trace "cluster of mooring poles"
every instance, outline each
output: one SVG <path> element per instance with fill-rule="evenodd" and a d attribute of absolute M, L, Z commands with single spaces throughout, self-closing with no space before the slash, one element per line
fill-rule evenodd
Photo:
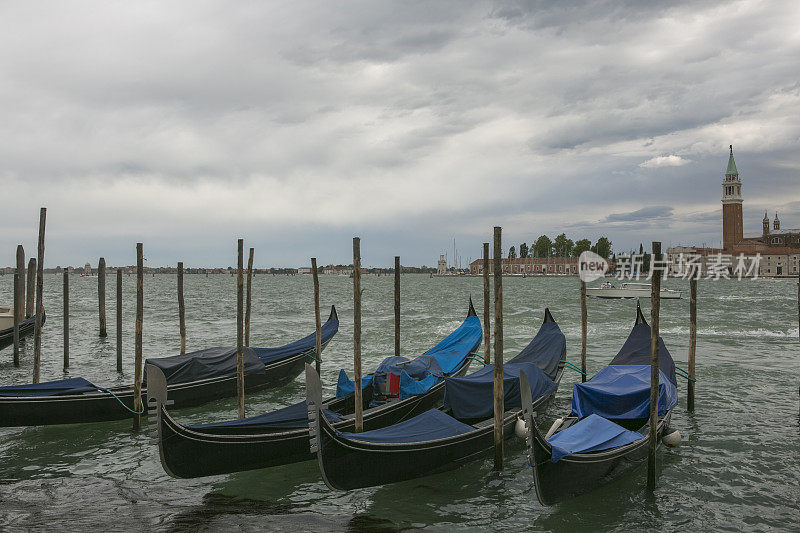
<path fill-rule="evenodd" d="M 34 354 L 33 383 L 39 383 L 40 375 L 41 347 L 41 331 L 44 315 L 42 292 L 43 288 L 43 272 L 46 217 L 46 207 L 40 209 L 37 257 L 30 259 L 27 270 L 27 280 L 25 266 L 25 254 L 22 244 L 17 246 L 16 257 L 16 267 L 14 275 L 13 302 L 13 363 L 17 368 L 20 364 L 20 326 L 23 321 L 34 316 Z"/>

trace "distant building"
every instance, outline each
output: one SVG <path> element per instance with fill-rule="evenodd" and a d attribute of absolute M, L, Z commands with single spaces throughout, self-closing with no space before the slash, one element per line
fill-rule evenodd
<path fill-rule="evenodd" d="M 510 258 L 502 258 L 503 273 L 514 275 L 578 275 L 578 258 L 574 257 L 546 257 L 544 258 L 534 257 L 508 259 Z M 477 259 L 470 264 L 470 273 L 476 275 L 483 274 L 483 259 Z M 494 273 L 494 261 L 490 261 L 489 266 L 489 272 Z"/>
<path fill-rule="evenodd" d="M 714 261 L 713 256 L 725 255 L 737 257 L 741 254 L 748 256 L 761 255 L 758 276 L 797 276 L 800 257 L 800 229 L 781 229 L 781 223 L 776 213 L 770 229 L 770 220 L 766 212 L 762 221 L 762 233 L 744 235 L 742 209 L 743 200 L 742 183 L 735 163 L 731 144 L 728 164 L 722 184 L 723 190 L 722 201 L 722 224 L 723 248 L 715 248 L 678 246 L 667 248 L 666 259 L 670 264 L 680 260 L 682 254 L 700 255 L 703 259 L 699 262 L 703 265 L 702 275 L 706 273 L 705 268 Z M 673 264 L 669 270 L 681 268 Z M 746 263 L 748 266 L 752 260 L 748 259 Z M 735 265 L 731 265 L 732 274 Z"/>
<path fill-rule="evenodd" d="M 446 275 L 447 273 L 447 262 L 445 258 L 444 254 L 440 254 L 440 257 L 437 263 L 437 275 Z"/>
<path fill-rule="evenodd" d="M 299 267 L 297 270 L 298 274 L 312 274 L 312 268 L 310 267 Z"/>

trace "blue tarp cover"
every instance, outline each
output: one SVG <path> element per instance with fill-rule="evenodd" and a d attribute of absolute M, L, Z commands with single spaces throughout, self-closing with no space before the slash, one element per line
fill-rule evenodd
<path fill-rule="evenodd" d="M 347 375 L 344 369 L 340 369 L 338 377 L 336 394 L 336 398 L 343 398 L 354 394 L 355 386 L 354 382 Z M 369 374 L 366 376 L 362 376 L 362 390 L 372 384 L 373 374 Z"/>
<path fill-rule="evenodd" d="M 237 348 L 217 347 L 165 358 L 148 358 L 145 364 L 152 364 L 162 370 L 166 378 L 168 385 L 190 382 L 214 377 L 235 376 L 237 369 Z M 264 364 L 252 348 L 243 348 L 244 375 L 265 374 Z"/>
<path fill-rule="evenodd" d="M 582 418 L 594 414 L 611 419 L 628 419 L 645 418 L 649 416 L 650 396 L 650 366 L 638 365 L 615 365 L 605 367 L 587 382 L 575 384 L 573 391 L 572 414 Z M 677 404 L 677 387 L 659 370 L 659 415 L 663 415 Z"/>
<path fill-rule="evenodd" d="M 447 375 L 460 368 L 464 361 L 472 350 L 482 341 L 482 329 L 480 321 L 477 316 L 473 315 L 467 317 L 458 328 L 435 346 L 423 354 L 433 356 L 437 361 L 442 372 Z"/>
<path fill-rule="evenodd" d="M 547 376 L 554 380 L 557 374 L 559 362 L 565 353 L 566 343 L 565 337 L 556 322 L 552 321 L 548 321 L 543 323 L 537 334 L 529 344 L 516 356 L 507 363 L 513 363 L 532 362 L 542 369 Z"/>
<path fill-rule="evenodd" d="M 241 419 L 198 425 L 185 426 L 193 430 L 200 430 L 214 428 L 242 428 L 264 430 L 286 430 L 308 428 L 308 414 L 306 402 L 302 401 L 287 407 L 260 415 Z M 333 423 L 342 420 L 339 416 L 326 409 L 322 410 L 328 420 Z"/>
<path fill-rule="evenodd" d="M 650 365 L 651 355 L 651 327 L 645 322 L 640 310 L 636 310 L 639 316 L 639 322 L 635 324 L 626 341 L 618 353 L 612 360 L 610 365 Z M 675 375 L 675 367 L 674 362 L 661 337 L 659 337 L 659 368 L 670 380 L 673 384 L 677 383 Z"/>
<path fill-rule="evenodd" d="M 460 419 L 490 418 L 493 414 L 493 397 L 494 365 L 487 365 L 466 377 L 450 377 L 445 380 L 445 408 L 451 409 L 454 416 Z M 532 397 L 535 401 L 539 397 L 556 391 L 557 385 L 533 362 L 509 363 L 503 365 L 504 405 L 506 409 L 513 408 L 521 408 L 519 370 L 523 370 L 530 383 Z"/>
<path fill-rule="evenodd" d="M 284 358 L 303 352 L 309 353 L 315 351 L 316 345 L 316 333 L 312 333 L 306 337 L 281 347 L 273 348 L 253 348 L 256 354 L 265 365 Z M 323 346 L 337 333 L 339 325 L 339 320 L 332 315 L 321 327 L 321 342 Z"/>
<path fill-rule="evenodd" d="M 26 397 L 43 396 L 51 396 L 72 394 L 76 394 L 99 390 L 96 386 L 83 378 L 78 377 L 74 378 L 45 382 L 34 384 L 28 384 L 0 387 L 0 396 Z"/>
<path fill-rule="evenodd" d="M 593 414 L 566 429 L 551 436 L 548 441 L 552 448 L 552 462 L 556 462 L 566 456 L 576 453 L 583 453 L 604 450 L 629 444 L 645 437 L 637 432 L 627 430 L 613 422 Z"/>
<path fill-rule="evenodd" d="M 429 351 L 405 364 L 398 364 L 410 360 L 405 357 L 392 356 L 384 359 L 373 373 L 362 377 L 362 388 L 372 384 L 373 380 L 383 382 L 386 373 L 396 373 L 401 379 L 399 398 L 405 398 L 426 392 L 444 376 L 460 368 L 470 353 L 482 340 L 482 330 L 479 317 L 472 315 L 466 318 L 459 327 Z M 338 377 L 336 397 L 342 398 L 353 394 L 355 385 L 342 368 Z"/>
<path fill-rule="evenodd" d="M 340 436 L 354 440 L 376 443 L 411 443 L 435 440 L 462 434 L 475 430 L 472 426 L 462 423 L 439 410 L 432 409 L 408 420 L 383 428 L 360 433 L 336 432 Z"/>

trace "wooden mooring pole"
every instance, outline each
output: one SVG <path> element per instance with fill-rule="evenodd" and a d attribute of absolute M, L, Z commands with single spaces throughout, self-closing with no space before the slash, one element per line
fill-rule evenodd
<path fill-rule="evenodd" d="M 321 321 L 320 308 L 319 285 L 317 262 L 316 258 L 311 258 L 314 296 L 315 320 L 316 343 L 315 344 L 315 365 L 317 373 L 319 376 L 321 365 L 321 353 L 322 349 L 321 344 Z"/>
<path fill-rule="evenodd" d="M 19 309 L 20 321 L 22 321 L 26 318 L 26 277 L 25 254 L 22 244 L 17 246 L 17 266 L 16 271 L 20 276 L 20 280 Z"/>
<path fill-rule="evenodd" d="M 186 353 L 186 336 L 185 313 L 184 288 L 183 286 L 184 278 L 184 267 L 183 262 L 177 262 L 177 295 L 178 301 L 179 323 L 180 345 L 180 354 L 182 355 Z"/>
<path fill-rule="evenodd" d="M 244 365 L 243 356 L 244 334 L 244 317 L 243 272 L 243 239 L 238 239 L 237 280 L 237 392 L 238 418 L 245 418 L 244 390 Z"/>
<path fill-rule="evenodd" d="M 491 363 L 491 334 L 490 321 L 491 317 L 490 282 L 490 264 L 489 243 L 483 243 L 483 288 L 484 296 L 483 300 L 484 320 L 484 364 L 487 365 Z"/>
<path fill-rule="evenodd" d="M 362 391 L 361 382 L 362 380 L 361 361 L 361 278 L 360 237 L 353 237 L 353 276 L 354 298 L 354 389 L 355 415 L 355 432 L 359 432 L 363 431 L 363 416 Z"/>
<path fill-rule="evenodd" d="M 122 373 L 122 333 L 123 329 L 122 324 L 122 317 L 123 301 L 122 288 L 123 284 L 122 269 L 118 267 L 116 273 L 116 354 L 117 372 Z"/>
<path fill-rule="evenodd" d="M 68 267 L 63 270 L 63 366 L 64 370 L 67 370 L 69 366 L 69 276 Z"/>
<path fill-rule="evenodd" d="M 142 375 L 143 330 L 143 247 L 142 243 L 137 243 L 136 247 L 137 259 L 136 282 L 136 309 L 135 332 L 135 365 L 134 388 L 134 411 L 138 413 L 142 411 L 141 387 Z M 133 426 L 134 430 L 138 430 L 140 426 L 140 415 L 135 414 L 133 418 Z"/>
<path fill-rule="evenodd" d="M 249 255 L 247 271 L 246 300 L 245 311 L 244 334 L 244 342 L 245 346 L 250 346 L 250 330 L 251 308 L 252 283 L 253 271 L 253 266 L 254 248 L 250 247 L 249 250 Z"/>
<path fill-rule="evenodd" d="M 400 357 L 400 270 L 401 268 L 399 256 L 395 256 L 394 290 L 394 314 L 395 336 L 395 356 Z"/>
<path fill-rule="evenodd" d="M 28 318 L 34 315 L 35 295 L 35 279 L 37 266 L 36 265 L 36 258 L 31 257 L 29 260 L 27 272 L 27 285 L 26 294 L 25 317 Z"/>
<path fill-rule="evenodd" d="M 497 471 L 503 469 L 504 452 L 503 447 L 504 443 L 503 428 L 504 402 L 503 375 L 503 307 L 502 278 L 502 264 L 501 227 L 494 227 L 494 296 L 495 300 L 494 319 L 494 452 L 494 467 Z"/>
<path fill-rule="evenodd" d="M 106 264 L 105 259 L 101 256 L 98 263 L 98 299 L 99 321 L 99 337 L 107 337 L 106 306 L 106 301 L 105 297 L 106 293 Z"/>
<path fill-rule="evenodd" d="M 19 323 L 23 321 L 25 301 L 24 290 L 25 290 L 24 277 L 25 264 L 24 255 L 24 250 L 22 245 L 18 245 L 16 255 L 17 262 L 14 279 L 14 308 L 13 359 L 14 366 L 18 367 L 20 363 L 19 358 L 20 338 Z"/>
<path fill-rule="evenodd" d="M 587 374 L 586 363 L 587 337 L 587 316 L 586 293 L 586 283 L 581 279 L 580 286 L 581 310 L 581 368 L 582 374 L 581 378 L 582 382 L 586 382 L 586 372 Z"/>
<path fill-rule="evenodd" d="M 661 270 L 657 267 L 661 266 L 661 243 L 653 241 L 652 246 L 652 257 L 650 267 L 652 272 L 651 289 L 651 371 L 650 394 L 650 412 L 647 489 L 654 492 L 656 483 L 656 454 L 658 434 L 658 405 L 659 383 L 659 322 L 661 279 Z"/>
<path fill-rule="evenodd" d="M 689 344 L 688 361 L 688 372 L 689 378 L 687 386 L 687 409 L 692 412 L 695 407 L 695 360 L 696 356 L 697 302 L 697 277 L 693 275 L 690 279 L 690 300 L 689 304 L 690 316 Z"/>
<path fill-rule="evenodd" d="M 34 344 L 34 360 L 33 383 L 39 383 L 40 377 L 41 355 L 41 333 L 43 313 L 43 268 L 45 244 L 46 208 L 41 207 L 40 214 L 36 268 L 36 292 L 35 315 Z"/>

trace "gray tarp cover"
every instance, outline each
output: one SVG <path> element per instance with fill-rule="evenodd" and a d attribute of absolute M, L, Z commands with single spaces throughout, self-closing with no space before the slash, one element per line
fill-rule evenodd
<path fill-rule="evenodd" d="M 176 356 L 161 358 L 147 358 L 146 363 L 155 365 L 164 372 L 168 385 L 195 381 L 214 377 L 235 376 L 237 366 L 236 347 L 216 347 Z M 253 349 L 247 347 L 243 348 L 244 370 L 245 375 L 266 373 L 264 364 Z"/>

